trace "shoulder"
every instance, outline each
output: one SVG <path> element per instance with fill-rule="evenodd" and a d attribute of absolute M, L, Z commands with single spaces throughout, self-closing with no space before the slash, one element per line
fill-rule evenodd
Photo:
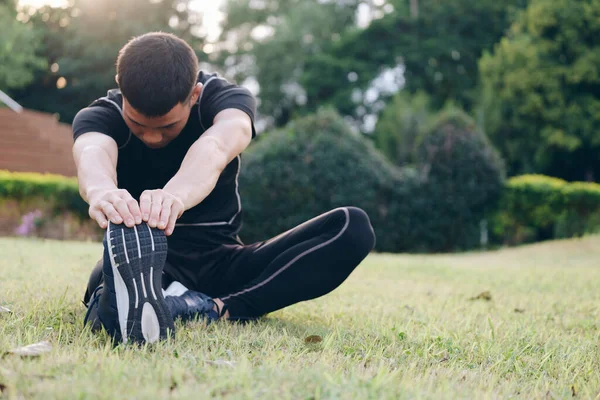
<path fill-rule="evenodd" d="M 108 91 L 106 96 L 96 99 L 89 105 L 79 111 L 74 120 L 74 123 L 83 119 L 95 118 L 107 118 L 111 117 L 115 119 L 123 119 L 122 114 L 122 109 L 123 99 L 119 89 L 113 89 Z"/>
<path fill-rule="evenodd" d="M 98 132 L 113 137 L 121 147 L 128 139 L 129 131 L 122 117 L 122 97 L 119 90 L 114 89 L 109 91 L 106 96 L 96 99 L 88 106 L 80 110 L 74 118 L 72 126 L 74 140 L 85 133 L 92 132 Z"/>
<path fill-rule="evenodd" d="M 212 124 L 215 117 L 219 112 L 228 109 L 237 109 L 243 111 L 249 115 L 252 121 L 254 121 L 256 112 L 256 100 L 252 93 L 246 88 L 222 77 L 217 73 L 209 73 L 201 71 L 198 77 L 198 82 L 203 85 L 201 94 L 198 101 L 198 107 L 201 123 L 203 127 L 207 128 Z"/>
<path fill-rule="evenodd" d="M 198 83 L 203 84 L 203 93 L 199 99 L 221 94 L 225 91 L 229 94 L 237 94 L 246 95 L 252 97 L 252 95 L 248 89 L 241 85 L 240 85 L 233 81 L 227 79 L 215 72 L 212 73 L 204 71 L 200 71 L 198 77 Z"/>
<path fill-rule="evenodd" d="M 216 72 L 210 72 L 202 70 L 198 73 L 198 77 L 197 82 L 206 85 L 207 83 L 220 80 L 223 83 L 229 84 L 229 83 L 226 79 L 222 77 Z"/>

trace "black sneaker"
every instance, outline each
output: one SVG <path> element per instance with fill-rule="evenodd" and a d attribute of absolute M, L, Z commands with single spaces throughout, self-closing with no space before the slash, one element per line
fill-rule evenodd
<path fill-rule="evenodd" d="M 170 334 L 174 334 L 173 318 L 163 296 L 162 287 L 162 275 L 167 253 L 167 240 L 162 230 L 151 228 L 145 223 L 129 228 L 124 225 L 116 225 L 109 223 L 104 241 L 105 251 L 104 256 L 103 275 L 104 281 L 102 290 L 97 294 L 97 315 L 104 328 L 116 339 L 125 343 L 131 340 L 138 343 L 152 343 L 165 338 Z"/>
<path fill-rule="evenodd" d="M 196 291 L 189 290 L 177 282 L 173 282 L 167 290 L 167 294 L 165 298 L 174 319 L 180 318 L 183 321 L 198 319 L 202 319 L 209 323 L 218 319 L 225 314 L 227 308 L 226 306 L 219 310 L 217 303 L 211 297 Z M 176 286 L 179 293 L 170 296 L 169 292 Z"/>

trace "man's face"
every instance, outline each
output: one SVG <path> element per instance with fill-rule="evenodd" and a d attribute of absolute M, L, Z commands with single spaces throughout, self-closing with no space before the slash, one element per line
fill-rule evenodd
<path fill-rule="evenodd" d="M 187 123 L 190 113 L 191 108 L 196 102 L 201 91 L 201 84 L 195 87 L 189 100 L 183 103 L 178 104 L 174 107 L 165 115 L 156 117 L 148 117 L 140 113 L 129 104 L 126 98 L 123 98 L 123 113 L 124 119 L 131 132 L 147 146 L 154 149 L 165 147 L 167 145 L 179 135 Z"/>

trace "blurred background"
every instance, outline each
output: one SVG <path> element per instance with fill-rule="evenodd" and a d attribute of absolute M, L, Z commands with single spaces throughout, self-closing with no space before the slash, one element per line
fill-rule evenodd
<path fill-rule="evenodd" d="M 508 245 L 589 234 L 600 231 L 600 165 L 600 0 L 366 0 L 20 0 L 0 0 L 0 171 L 3 233 L 64 238 L 94 238 L 97 233 L 86 221 L 87 210 L 78 197 L 70 151 L 70 123 L 77 112 L 114 86 L 115 62 L 119 49 L 133 36 L 154 30 L 173 32 L 188 41 L 196 51 L 203 67 L 249 88 L 259 98 L 258 138 L 249 148 L 240 182 L 246 215 L 242 238 L 248 241 L 264 239 L 337 205 L 358 205 L 368 211 L 377 232 L 379 251 L 454 251 Z"/>

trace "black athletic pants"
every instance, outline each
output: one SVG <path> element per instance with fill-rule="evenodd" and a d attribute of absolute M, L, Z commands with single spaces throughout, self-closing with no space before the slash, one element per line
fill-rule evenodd
<path fill-rule="evenodd" d="M 221 299 L 227 306 L 232 320 L 243 320 L 254 319 L 271 312 L 299 302 L 316 298 L 328 293 L 338 287 L 373 249 L 375 242 L 375 235 L 367 215 L 363 210 L 353 207 L 344 207 L 325 213 L 294 228 L 270 240 L 249 245 L 227 244 L 206 248 L 180 245 L 179 241 L 175 246 L 169 244 L 169 252 L 165 269 L 164 288 L 172 281 L 179 281 L 190 289 Z M 92 275 L 88 289 L 88 296 L 99 283 L 97 276 L 99 264 Z"/>

